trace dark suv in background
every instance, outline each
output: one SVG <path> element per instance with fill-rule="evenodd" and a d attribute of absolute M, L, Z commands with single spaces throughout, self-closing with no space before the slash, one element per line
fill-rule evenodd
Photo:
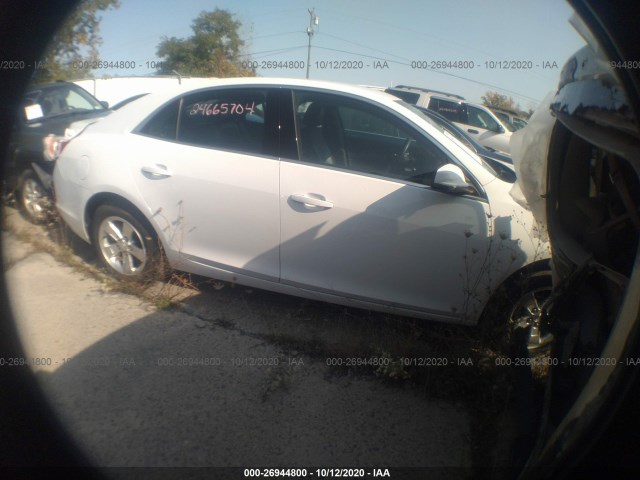
<path fill-rule="evenodd" d="M 14 196 L 21 210 L 29 220 L 36 223 L 45 219 L 51 196 L 51 179 L 54 163 L 46 158 L 45 149 L 54 147 L 49 141 L 50 135 L 61 136 L 69 136 L 74 133 L 69 128 L 72 123 L 104 116 L 112 112 L 108 108 L 108 104 L 99 101 L 84 89 L 72 83 L 64 82 L 58 82 L 50 84 L 33 85 L 24 96 L 13 130 L 7 153 L 6 163 L 5 194 Z"/>

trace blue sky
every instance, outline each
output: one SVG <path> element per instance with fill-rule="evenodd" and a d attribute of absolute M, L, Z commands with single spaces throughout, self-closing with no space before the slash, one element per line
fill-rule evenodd
<path fill-rule="evenodd" d="M 477 103 L 488 89 L 513 97 L 524 109 L 536 106 L 548 91 L 556 87 L 560 71 L 567 58 L 585 43 L 567 22 L 573 10 L 566 3 L 556 0 L 527 1 L 523 0 L 457 1 L 379 0 L 316 0 L 311 2 L 296 0 L 244 0 L 236 1 L 190 0 L 121 0 L 121 8 L 103 14 L 101 28 L 104 41 L 100 48 L 100 59 L 114 61 L 136 61 L 136 69 L 96 70 L 93 75 L 144 75 L 154 72 L 145 63 L 158 60 L 156 49 L 163 36 L 185 38 L 191 35 L 191 22 L 202 10 L 229 9 L 242 24 L 241 33 L 246 42 L 246 58 L 260 62 L 268 60 L 306 62 L 309 18 L 308 9 L 314 8 L 320 21 L 312 40 L 310 78 L 385 86 L 408 84 L 462 95 Z M 441 73 L 412 67 L 414 61 L 466 61 L 467 68 L 440 68 Z M 258 69 L 257 73 L 262 76 L 305 77 L 306 69 Z M 499 63 L 512 60 L 533 68 L 519 69 L 498 69 Z M 359 68 L 346 70 L 329 68 L 343 61 L 349 61 Z"/>

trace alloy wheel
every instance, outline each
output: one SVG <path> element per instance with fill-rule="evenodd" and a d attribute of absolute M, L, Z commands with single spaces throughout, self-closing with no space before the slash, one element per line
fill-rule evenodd
<path fill-rule="evenodd" d="M 32 221 L 38 222 L 43 221 L 46 217 L 50 202 L 48 195 L 40 183 L 35 179 L 31 178 L 27 178 L 23 181 L 20 194 L 21 196 L 21 202 L 25 212 Z"/>
<path fill-rule="evenodd" d="M 148 256 L 142 236 L 138 230 L 129 222 L 124 218 L 117 216 L 109 216 L 100 223 L 98 230 L 98 244 L 100 253 L 111 268 L 121 275 L 132 276 L 137 274 L 143 270 L 147 262 Z"/>
<path fill-rule="evenodd" d="M 544 286 L 526 292 L 515 304 L 510 313 L 509 320 L 513 327 L 518 328 L 529 328 L 529 332 L 527 340 L 527 349 L 531 351 L 544 347 L 550 344 L 553 339 L 553 335 L 549 330 L 548 320 L 545 316 L 542 306 L 551 294 L 551 286 Z"/>

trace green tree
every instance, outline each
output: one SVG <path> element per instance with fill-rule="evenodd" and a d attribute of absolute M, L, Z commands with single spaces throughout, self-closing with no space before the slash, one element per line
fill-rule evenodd
<path fill-rule="evenodd" d="M 77 7 L 58 30 L 49 44 L 41 61 L 37 64 L 33 79 L 37 83 L 59 80 L 70 80 L 89 76 L 91 70 L 88 66 L 88 62 L 81 64 L 77 63 L 84 60 L 91 62 L 98 59 L 98 47 L 102 42 L 99 26 L 101 18 L 99 13 L 120 6 L 120 0 L 82 0 Z"/>
<path fill-rule="evenodd" d="M 491 108 L 495 108 L 520 111 L 519 105 L 515 103 L 512 97 L 507 97 L 506 95 L 502 95 L 496 92 L 488 91 L 481 97 L 483 104 Z"/>
<path fill-rule="evenodd" d="M 176 71 L 182 75 L 223 77 L 242 76 L 255 76 L 255 71 L 241 67 L 241 52 L 245 42 L 240 38 L 239 31 L 242 22 L 234 19 L 232 14 L 226 10 L 216 8 L 212 13 L 204 11 L 193 21 L 192 26 L 193 35 L 186 39 L 171 38 L 163 37 L 157 49 L 157 54 L 164 64 L 161 73 L 169 73 Z"/>

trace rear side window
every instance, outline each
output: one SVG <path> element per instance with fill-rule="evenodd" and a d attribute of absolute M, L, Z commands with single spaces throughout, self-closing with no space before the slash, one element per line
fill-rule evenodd
<path fill-rule="evenodd" d="M 179 117 L 179 123 L 177 140 L 182 143 L 218 149 L 257 154 L 263 153 L 266 139 L 266 130 L 265 126 L 268 112 L 266 91 L 258 89 L 218 89 L 205 92 L 200 92 L 184 97 Z"/>
<path fill-rule="evenodd" d="M 431 97 L 428 108 L 438 113 L 449 120 L 453 122 L 466 123 L 466 120 L 462 106 L 457 103 L 435 98 Z"/>
<path fill-rule="evenodd" d="M 139 133 L 148 136 L 165 140 L 176 140 L 178 113 L 180 101 L 176 100 L 161 108 L 157 113 L 153 114 L 149 120 L 139 129 Z"/>

